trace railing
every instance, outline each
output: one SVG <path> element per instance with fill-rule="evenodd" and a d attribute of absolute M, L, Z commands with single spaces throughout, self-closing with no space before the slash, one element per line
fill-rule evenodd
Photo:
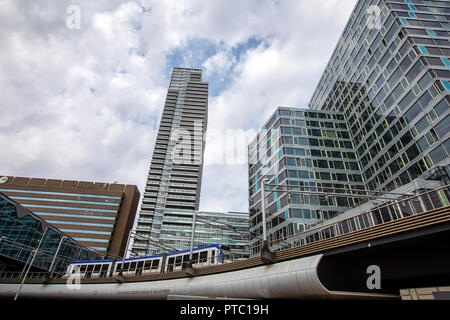
<path fill-rule="evenodd" d="M 23 277 L 23 273 L 21 272 L 5 272 L 0 274 L 0 279 L 19 279 Z M 49 273 L 47 272 L 29 272 L 27 276 L 27 279 L 40 279 L 44 280 L 49 278 Z M 52 277 L 56 278 L 62 276 L 62 274 L 53 273 Z"/>
<path fill-rule="evenodd" d="M 404 199 L 397 200 L 393 200 L 376 208 L 370 210 L 342 220 L 323 225 L 323 224 L 310 228 L 298 234 L 277 239 L 269 240 L 269 246 L 294 247 L 305 245 L 314 242 L 335 237 L 382 224 L 406 217 L 450 205 L 450 185 L 427 191 Z M 263 243 L 258 243 L 251 246 L 251 253 L 260 252 Z"/>
<path fill-rule="evenodd" d="M 403 219 L 414 216 L 437 209 L 444 208 L 444 213 L 448 214 L 444 207 L 449 207 L 450 203 L 450 185 L 436 189 L 427 191 L 417 195 L 384 204 L 378 207 L 351 217 L 338 221 L 314 227 L 294 236 L 276 240 L 270 242 L 271 246 L 289 241 L 289 246 L 295 248 L 305 246 L 323 240 L 330 241 L 327 239 L 336 238 L 343 236 L 347 237 L 353 232 L 364 230 L 369 228 L 386 224 Z M 124 272 L 125 276 L 140 276 L 159 272 L 166 273 L 177 271 L 182 271 L 182 266 L 185 261 L 176 261 L 172 264 L 168 265 L 167 259 L 164 270 L 154 269 L 147 270 L 142 267 L 139 271 L 137 265 L 135 269 Z M 20 278 L 21 272 L 6 272 L 0 275 L 0 279 L 15 279 Z M 48 273 L 38 272 L 40 273 L 29 273 L 27 279 L 47 279 Z M 207 260 L 203 260 L 193 266 L 197 269 L 202 269 L 205 267 L 210 266 L 211 256 L 207 256 Z M 246 263 L 250 265 L 257 264 L 256 260 L 249 259 Z M 232 262 L 230 258 L 225 258 L 225 264 Z M 332 246 L 338 246 L 342 244 L 337 243 Z M 298 249 L 289 249 L 286 252 L 290 251 Z M 444 214 L 440 211 L 439 215 Z"/>

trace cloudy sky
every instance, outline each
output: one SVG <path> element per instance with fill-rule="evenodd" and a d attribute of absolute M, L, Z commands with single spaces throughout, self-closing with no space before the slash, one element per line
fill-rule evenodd
<path fill-rule="evenodd" d="M 248 174 L 245 159 L 227 154 L 246 154 L 246 144 L 218 143 L 239 132 L 252 136 L 264 123 L 277 106 L 306 107 L 357 0 L 192 0 L 186 1 L 152 0 L 132 1 L 104 0 L 93 1 L 35 0 L 0 0 L 0 175 L 24 176 L 134 184 L 143 192 L 164 101 L 173 66 L 203 68 L 203 81 L 209 82 L 209 115 L 200 209 L 216 211 L 248 211 Z"/>

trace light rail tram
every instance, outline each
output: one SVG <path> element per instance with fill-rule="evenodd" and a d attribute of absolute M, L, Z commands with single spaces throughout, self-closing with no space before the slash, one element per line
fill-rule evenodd
<path fill-rule="evenodd" d="M 106 260 L 74 261 L 69 264 L 63 277 L 66 278 L 73 274 L 77 274 L 82 278 L 93 278 L 112 277 L 120 275 L 127 276 L 138 276 L 153 273 L 163 273 L 181 271 L 183 267 L 189 260 L 190 249 L 164 254 L 123 259 Z M 193 248 L 192 263 L 193 267 L 198 267 L 221 264 L 231 261 L 229 247 L 216 244 Z"/>

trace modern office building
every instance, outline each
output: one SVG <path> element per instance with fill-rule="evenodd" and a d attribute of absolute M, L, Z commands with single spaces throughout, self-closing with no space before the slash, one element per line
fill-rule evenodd
<path fill-rule="evenodd" d="M 217 244 L 225 246 L 229 248 L 232 261 L 244 259 L 249 257 L 249 243 L 250 239 L 249 224 L 249 217 L 248 213 L 233 212 L 213 212 L 172 209 L 164 211 L 163 224 L 161 228 L 161 232 L 159 244 L 162 248 L 166 248 L 170 252 L 176 250 L 185 250 L 190 248 L 192 232 L 192 224 L 194 220 L 194 214 L 196 215 L 195 220 L 195 228 L 194 247 L 199 247 L 212 244 Z M 135 244 L 145 244 L 145 236 L 148 232 L 148 228 L 141 225 L 136 228 L 136 233 Z"/>
<path fill-rule="evenodd" d="M 0 192 L 0 276 L 6 272 L 23 272 L 24 268 L 33 258 L 35 249 L 39 248 L 31 267 L 30 271 L 57 273 L 64 273 L 69 263 L 76 260 L 89 260 L 102 259 L 103 255 L 83 245 L 59 230 L 12 199 Z"/>
<path fill-rule="evenodd" d="M 269 177 L 268 184 L 265 194 L 266 201 L 265 208 L 269 242 L 273 243 L 298 233 L 321 220 L 331 218 L 353 206 L 360 204 L 361 198 L 339 196 L 339 193 L 360 193 L 359 190 L 365 190 L 355 150 L 342 113 L 331 111 L 314 111 L 306 109 L 279 107 L 249 145 L 249 191 L 250 213 L 250 231 L 260 236 L 251 240 L 252 254 L 257 253 L 262 242 L 261 185 L 263 177 Z M 305 194 L 282 192 L 287 189 L 307 191 Z M 312 192 L 330 192 L 328 197 L 320 197 Z"/>
<path fill-rule="evenodd" d="M 0 191 L 35 214 L 77 241 L 86 246 L 112 256 L 123 256 L 129 233 L 133 225 L 139 200 L 140 194 L 136 186 L 112 183 L 99 183 L 79 181 L 47 179 L 23 177 L 0 176 Z"/>
<path fill-rule="evenodd" d="M 257 189 L 261 187 L 261 175 L 275 175 L 269 183 L 292 185 L 320 191 L 319 186 L 343 186 L 347 194 L 349 188 L 361 188 L 369 191 L 392 191 L 418 178 L 428 177 L 435 168 L 448 166 L 450 161 L 450 57 L 450 7 L 448 1 L 401 0 L 396 1 L 378 0 L 365 1 L 359 0 L 356 5 L 314 93 L 309 104 L 310 111 L 279 108 L 249 147 L 249 161 L 250 223 L 251 229 L 261 234 L 261 196 Z M 346 202 L 337 198 L 328 204 L 338 205 L 335 209 L 326 205 L 326 201 L 305 195 L 309 200 L 309 205 L 301 204 L 302 211 L 293 211 L 294 196 L 278 192 L 267 192 L 266 214 L 269 240 L 280 240 L 297 232 L 303 220 L 306 227 L 316 219 L 331 218 Z M 338 131 L 327 133 L 327 120 L 331 129 L 333 125 L 329 118 L 334 113 L 345 128 L 348 149 L 342 147 Z M 350 208 L 359 203 L 350 196 L 346 197 Z M 304 119 L 300 115 L 315 114 L 319 119 Z M 334 157 L 333 151 L 349 157 L 341 159 Z M 324 177 L 332 177 L 330 182 L 322 181 Z M 319 206 L 311 210 L 312 201 Z M 253 240 L 252 245 L 259 244 L 259 240 Z M 348 170 L 351 164 L 357 171 Z M 283 123 L 292 129 L 283 129 Z M 335 161 L 344 162 L 337 167 Z M 315 136 L 319 143 L 311 141 Z M 252 254 L 259 252 L 252 249 Z"/>
<path fill-rule="evenodd" d="M 450 96 L 450 36 L 450 6 L 448 1 L 377 1 L 358 1 L 309 104 L 311 109 L 340 111 L 344 114 L 355 147 L 365 183 L 370 190 L 390 191 L 415 179 L 434 167 L 448 165 L 450 150 L 450 119 L 449 112 Z M 379 13 L 378 19 L 369 22 L 367 12 L 376 12 L 377 8 Z"/>
<path fill-rule="evenodd" d="M 159 129 L 156 141 L 137 223 L 136 227 L 147 232 L 141 234 L 139 241 L 132 243 L 131 256 L 138 256 L 154 254 L 163 251 L 162 247 L 158 245 L 161 237 L 164 233 L 163 224 L 165 210 L 177 209 L 188 210 L 199 210 L 204 148 L 204 141 L 203 137 L 207 126 L 208 96 L 208 83 L 202 81 L 202 70 L 189 68 L 174 68 L 164 106 Z"/>

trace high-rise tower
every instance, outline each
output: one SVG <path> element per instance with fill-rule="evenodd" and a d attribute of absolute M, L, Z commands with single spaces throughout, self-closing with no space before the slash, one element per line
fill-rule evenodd
<path fill-rule="evenodd" d="M 165 244 L 161 238 L 164 212 L 165 209 L 177 209 L 198 210 L 200 194 L 203 163 L 204 145 L 203 136 L 206 130 L 207 124 L 208 94 L 208 83 L 202 81 L 202 69 L 182 68 L 176 67 L 173 71 L 162 115 L 140 211 L 136 227 L 136 233 L 132 248 L 131 256 L 147 255 L 162 252 Z"/>
<path fill-rule="evenodd" d="M 365 182 L 369 189 L 374 190 L 390 191 L 426 174 L 435 167 L 448 165 L 450 161 L 450 107 L 450 36 L 450 10 L 449 1 L 389 0 L 358 1 L 310 102 L 310 108 L 318 110 L 330 110 L 343 112 L 352 137 Z"/>
<path fill-rule="evenodd" d="M 260 236 L 251 241 L 253 255 L 259 252 L 265 217 L 268 241 L 277 249 L 275 245 L 322 219 L 332 218 L 340 210 L 358 205 L 362 200 L 338 193 L 343 191 L 347 194 L 355 189 L 363 188 L 368 192 L 389 192 L 405 185 L 416 179 L 444 175 L 450 164 L 450 10 L 449 1 L 395 0 L 359 0 L 356 5 L 322 76 L 309 104 L 310 110 L 279 108 L 249 145 L 249 199 L 251 231 Z M 272 190 L 275 185 L 284 185 L 292 190 L 305 192 L 301 197 Z M 269 185 L 264 191 L 265 202 L 261 202 L 263 178 L 268 178 Z M 307 191 L 333 192 L 338 195 L 311 195 Z"/>

